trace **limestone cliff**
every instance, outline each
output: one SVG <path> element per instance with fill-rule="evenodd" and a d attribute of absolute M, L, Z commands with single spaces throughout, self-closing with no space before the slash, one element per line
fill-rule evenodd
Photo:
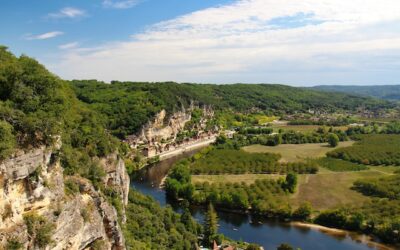
<path fill-rule="evenodd" d="M 207 106 L 200 107 L 198 106 L 191 105 L 187 109 L 184 108 L 180 111 L 175 112 L 171 114 L 167 114 L 166 110 L 162 110 L 155 115 L 154 119 L 150 121 L 142 128 L 138 134 L 134 135 L 128 136 L 126 141 L 127 141 L 133 149 L 141 148 L 144 156 L 152 157 L 160 154 L 164 152 L 173 150 L 185 143 L 193 142 L 199 140 L 205 139 L 218 132 L 218 128 L 213 128 L 207 131 L 207 124 L 214 116 L 214 112 L 212 108 Z M 193 120 L 193 114 L 194 110 L 201 111 L 201 117 L 197 117 Z M 188 129 L 187 125 L 190 121 L 191 126 Z M 186 131 L 186 135 L 179 137 L 180 135 L 185 134 Z"/>
<path fill-rule="evenodd" d="M 80 177 L 64 177 L 62 168 L 56 156 L 57 148 L 53 149 L 42 147 L 26 152 L 20 152 L 0 163 L 0 249 L 6 248 L 10 241 L 21 243 L 24 249 L 36 249 L 35 236 L 30 233 L 23 218 L 30 215 L 40 216 L 42 225 L 45 222 L 52 227 L 50 244 L 40 248 L 51 249 L 87 249 L 95 244 L 105 249 L 125 249 L 124 240 L 119 223 L 116 209 L 108 203 L 102 194 L 95 190 L 89 181 Z M 104 180 L 107 185 L 117 186 L 122 199 L 126 206 L 129 186 L 129 180 L 123 161 L 115 154 L 101 160 L 107 174 Z M 75 192 L 68 192 L 64 190 L 74 190 L 70 187 L 76 187 Z"/>

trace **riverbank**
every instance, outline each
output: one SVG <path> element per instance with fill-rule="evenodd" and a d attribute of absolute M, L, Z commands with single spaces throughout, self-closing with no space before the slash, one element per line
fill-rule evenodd
<path fill-rule="evenodd" d="M 393 246 L 384 245 L 384 244 L 374 241 L 373 237 L 355 232 L 344 230 L 343 229 L 331 228 L 315 224 L 300 222 L 291 222 L 290 225 L 301 228 L 308 228 L 313 230 L 317 230 L 326 234 L 336 237 L 350 237 L 355 241 L 365 244 L 371 247 L 373 247 L 379 250 L 396 250 L 397 248 Z"/>

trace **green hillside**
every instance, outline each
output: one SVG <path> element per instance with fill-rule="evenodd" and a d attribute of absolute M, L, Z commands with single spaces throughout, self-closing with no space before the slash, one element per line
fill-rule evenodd
<path fill-rule="evenodd" d="M 307 111 L 311 109 L 317 109 L 328 112 L 351 111 L 360 107 L 364 107 L 374 110 L 391 106 L 388 102 L 370 98 L 338 93 L 328 93 L 302 88 L 298 88 L 281 85 L 259 84 L 239 84 L 227 85 L 176 83 L 172 82 L 152 83 L 126 82 L 114 82 L 110 84 L 92 80 L 88 81 L 72 81 L 71 83 L 74 88 L 79 99 L 87 103 L 96 110 L 105 115 L 109 129 L 117 136 L 122 138 L 126 135 L 134 133 L 156 113 L 162 109 L 169 111 L 181 109 L 182 105 L 187 107 L 191 101 L 200 105 L 210 105 L 217 110 L 231 110 L 243 112 L 254 111 L 261 111 L 273 114 L 283 114 Z"/>
<path fill-rule="evenodd" d="M 369 86 L 347 86 L 331 85 L 329 86 L 317 86 L 313 88 L 317 90 L 330 91 L 342 92 L 344 93 L 360 95 L 364 96 L 368 96 L 382 99 L 394 101 L 400 101 L 400 85 L 391 85 Z"/>

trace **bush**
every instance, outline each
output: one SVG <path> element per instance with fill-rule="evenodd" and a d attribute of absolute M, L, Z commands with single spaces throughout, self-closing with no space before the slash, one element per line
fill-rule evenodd
<path fill-rule="evenodd" d="M 30 237 L 33 241 L 34 245 L 38 246 L 40 248 L 44 248 L 52 242 L 51 238 L 53 233 L 54 225 L 51 223 L 47 222 L 47 220 L 43 217 L 34 213 L 31 213 L 24 215 L 24 221 L 27 227 L 27 230 Z"/>

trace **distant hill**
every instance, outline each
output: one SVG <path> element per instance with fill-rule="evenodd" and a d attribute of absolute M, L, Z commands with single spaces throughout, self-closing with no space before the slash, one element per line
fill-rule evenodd
<path fill-rule="evenodd" d="M 312 88 L 314 89 L 328 91 L 333 91 L 346 93 L 351 94 L 355 94 L 365 96 L 369 96 L 382 99 L 394 101 L 400 101 L 400 85 L 386 85 L 378 86 L 380 85 L 372 86 L 348 86 L 332 85 L 327 86 L 316 86 Z"/>

